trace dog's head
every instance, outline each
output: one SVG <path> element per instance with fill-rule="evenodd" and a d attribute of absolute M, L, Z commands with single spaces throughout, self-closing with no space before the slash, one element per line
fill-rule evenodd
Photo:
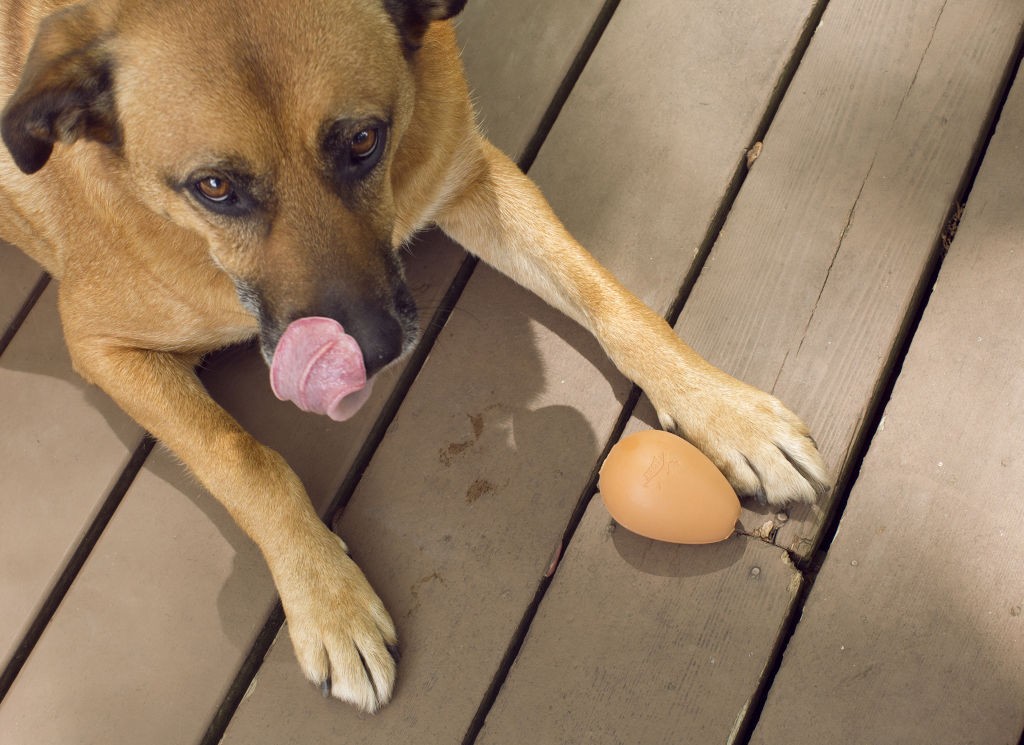
<path fill-rule="evenodd" d="M 41 26 L 18 87 L 2 114 L 2 136 L 17 165 L 28 174 L 44 168 L 56 144 L 86 139 L 105 143 L 129 172 L 131 187 L 152 210 L 205 236 L 213 262 L 233 279 L 243 302 L 260 320 L 261 348 L 269 361 L 286 326 L 299 317 L 324 316 L 338 320 L 358 342 L 370 374 L 399 356 L 415 340 L 417 315 L 396 254 L 392 164 L 413 112 L 416 52 L 430 22 L 452 17 L 466 0 L 90 0 L 49 16 Z"/>

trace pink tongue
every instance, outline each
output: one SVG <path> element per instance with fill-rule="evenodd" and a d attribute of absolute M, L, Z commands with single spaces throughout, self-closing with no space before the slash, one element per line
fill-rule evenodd
<path fill-rule="evenodd" d="M 318 317 L 304 317 L 292 322 L 281 337 L 275 350 L 271 366 L 271 383 L 273 391 L 279 399 L 292 401 L 302 410 L 327 415 L 338 422 L 352 417 L 369 397 L 372 386 L 367 384 L 363 355 L 355 339 L 344 333 L 343 327 L 333 319 Z"/>

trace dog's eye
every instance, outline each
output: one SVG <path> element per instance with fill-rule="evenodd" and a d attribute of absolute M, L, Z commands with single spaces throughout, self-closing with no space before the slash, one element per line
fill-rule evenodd
<path fill-rule="evenodd" d="M 261 184 L 257 178 L 244 171 L 229 169 L 223 171 L 224 165 L 212 164 L 180 180 L 176 188 L 189 196 L 192 204 L 210 212 L 227 217 L 241 217 L 254 215 L 261 207 L 260 194 L 265 199 L 268 192 L 265 184 Z"/>
<path fill-rule="evenodd" d="M 197 182 L 195 185 L 196 190 L 206 199 L 218 203 L 223 203 L 230 199 L 234 191 L 231 182 L 225 179 L 214 176 L 209 176 Z"/>
<path fill-rule="evenodd" d="M 368 160 L 374 155 L 378 147 L 380 140 L 379 128 L 372 127 L 360 131 L 350 139 L 349 148 L 353 160 L 357 162 Z"/>
<path fill-rule="evenodd" d="M 347 119 L 334 120 L 325 130 L 321 142 L 321 151 L 324 157 L 324 164 L 329 170 L 329 175 L 339 188 L 349 191 L 374 171 L 383 158 L 387 150 L 388 124 L 379 120 L 368 120 L 355 121 Z"/>

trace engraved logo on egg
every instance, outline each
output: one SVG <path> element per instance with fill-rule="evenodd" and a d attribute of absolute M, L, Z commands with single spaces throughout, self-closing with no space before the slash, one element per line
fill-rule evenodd
<path fill-rule="evenodd" d="M 665 481 L 670 475 L 673 467 L 681 463 L 675 458 L 669 459 L 664 452 L 660 452 L 652 457 L 648 466 L 645 470 L 642 477 L 644 488 L 650 488 L 653 481 L 659 493 L 664 492 Z"/>

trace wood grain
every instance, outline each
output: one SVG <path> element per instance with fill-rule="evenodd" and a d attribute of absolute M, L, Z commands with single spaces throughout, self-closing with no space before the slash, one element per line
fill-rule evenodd
<path fill-rule="evenodd" d="M 542 188 L 560 218 L 582 244 L 636 294 L 661 314 L 667 314 L 750 145 L 815 3 L 811 0 L 758 4 L 719 0 L 680 3 L 666 0 L 621 4 L 529 173 Z"/>
<path fill-rule="evenodd" d="M 932 2 L 832 2 L 828 8 L 751 171 L 678 324 L 679 333 L 713 361 L 744 380 L 774 392 L 807 421 L 833 473 L 845 474 L 868 415 L 892 363 L 892 357 L 939 248 L 939 237 L 983 137 L 1024 21 L 1024 6 L 1014 0 L 979 2 Z M 793 510 L 775 540 L 805 559 L 814 551 L 830 503 Z M 766 517 L 755 513 L 744 518 L 751 530 Z"/>
<path fill-rule="evenodd" d="M 844 514 L 842 522 L 787 653 L 752 742 L 759 743 L 896 742 L 914 745 L 957 743 L 1017 744 L 1024 721 L 1024 613 L 1024 503 L 1019 497 L 1024 471 L 1019 445 L 1024 428 L 1024 354 L 1020 342 L 1024 305 L 1019 278 L 1024 275 L 1024 211 L 1020 167 L 1024 129 L 1024 81 L 1018 79 L 982 168 L 955 239 Z"/>
<path fill-rule="evenodd" d="M 582 46 L 604 4 L 603 0 L 559 0 L 556 11 L 547 0 L 473 0 L 455 20 L 461 45 L 463 62 L 470 74 L 471 91 L 482 129 L 491 141 L 517 161 L 540 126 L 569 66 Z"/>

